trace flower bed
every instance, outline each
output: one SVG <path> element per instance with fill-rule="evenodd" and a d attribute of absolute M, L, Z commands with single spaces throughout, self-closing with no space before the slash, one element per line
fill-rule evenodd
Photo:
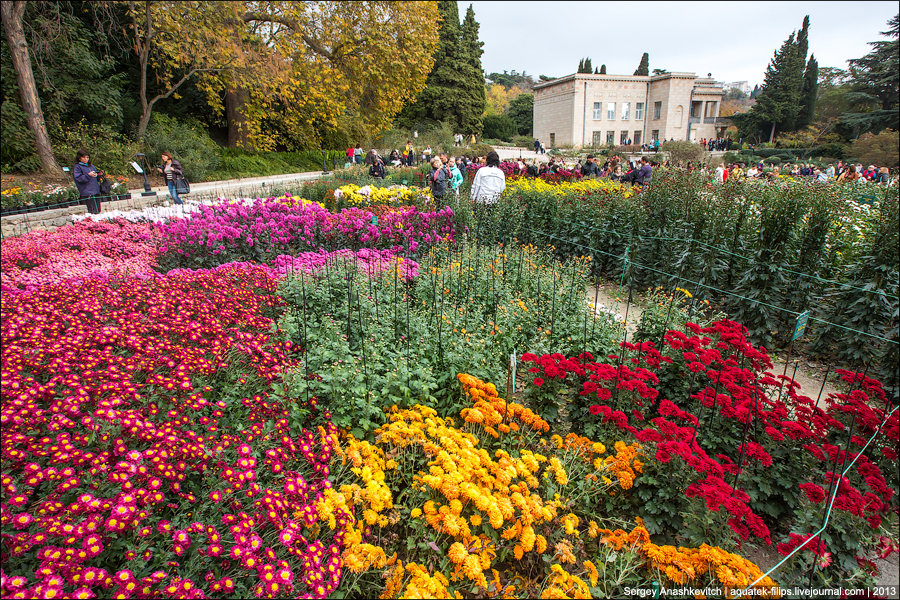
<path fill-rule="evenodd" d="M 420 247 L 454 239 L 453 212 L 447 207 L 435 212 L 422 212 L 414 208 L 390 212 L 377 217 L 372 213 L 356 208 L 346 209 L 338 213 L 332 213 L 315 203 L 267 200 L 257 200 L 250 204 L 223 204 L 203 206 L 188 219 L 175 220 L 160 226 L 161 248 L 160 265 L 164 268 L 207 268 L 232 261 L 252 259 L 258 262 L 269 262 L 277 256 L 324 249 L 331 251 L 343 248 L 359 249 L 363 247 L 382 249 L 391 248 L 415 255 Z"/>
<path fill-rule="evenodd" d="M 0 259 L 0 289 L 4 294 L 18 291 L 38 289 L 41 285 L 76 278 L 85 278 L 100 275 L 138 275 L 152 273 L 157 266 L 158 253 L 154 243 L 154 232 L 149 226 L 119 221 L 100 223 L 89 221 L 82 222 L 51 232 L 38 232 L 4 240 L 2 255 Z"/>
<path fill-rule="evenodd" d="M 206 206 L 190 217 L 165 223 L 91 222 L 3 241 L 0 481 L 0 586 L 4 597 L 323 596 L 446 597 L 452 595 L 555 597 L 619 596 L 657 580 L 663 587 L 721 585 L 728 593 L 761 577 L 760 569 L 734 553 L 751 541 L 784 551 L 809 543 L 775 579 L 789 581 L 819 560 L 818 583 L 871 584 L 870 557 L 896 548 L 898 424 L 896 412 L 880 383 L 860 373 L 840 370 L 842 389 L 818 406 L 791 381 L 773 374 L 767 350 L 751 343 L 746 329 L 708 309 L 666 299 L 646 310 L 635 341 L 622 345 L 622 327 L 593 313 L 583 300 L 592 262 L 584 256 L 557 263 L 550 248 L 440 243 L 453 234 L 453 212 L 424 213 L 414 208 L 327 212 L 321 205 L 285 198 Z M 649 189 L 631 199 L 607 182 L 560 184 L 551 203 L 545 183 L 509 182 L 518 202 L 500 208 L 505 218 L 591 210 L 624 221 L 645 211 Z M 837 495 L 829 531 L 813 541 L 830 488 Z M 511 356 L 524 350 L 516 377 L 508 369 Z M 213 255 L 218 236 L 235 246 Z M 763 578 L 756 593 L 769 594 L 774 581 Z M 165 251 L 156 249 L 156 230 L 166 237 Z"/>

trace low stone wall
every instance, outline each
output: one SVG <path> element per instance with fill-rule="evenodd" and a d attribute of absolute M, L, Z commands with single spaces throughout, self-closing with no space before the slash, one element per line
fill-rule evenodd
<path fill-rule="evenodd" d="M 15 236 L 38 230 L 54 231 L 60 227 L 74 223 L 73 215 L 82 215 L 87 213 L 87 207 L 81 205 L 30 213 L 4 216 L 0 217 L 0 230 L 2 237 Z M 138 196 L 129 199 L 101 202 L 101 214 L 106 211 L 140 209 L 152 206 L 158 206 L 167 201 L 167 196 Z"/>

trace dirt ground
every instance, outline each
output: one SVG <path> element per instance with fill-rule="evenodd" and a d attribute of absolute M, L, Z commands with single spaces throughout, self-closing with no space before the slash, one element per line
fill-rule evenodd
<path fill-rule="evenodd" d="M 822 384 L 826 371 L 826 367 L 805 357 L 793 355 L 790 360 L 790 366 L 787 370 L 787 375 L 792 377 L 800 384 L 803 395 L 819 400 L 819 405 L 823 404 L 829 393 L 836 393 L 834 372 L 830 373 L 823 389 Z M 587 303 L 593 304 L 596 297 L 597 305 L 594 310 L 616 314 L 620 322 L 625 319 L 627 297 L 617 296 L 618 286 L 614 285 L 601 285 L 600 290 L 590 285 L 586 292 Z M 878 586 L 896 586 L 900 585 L 900 557 L 896 553 L 884 560 L 874 560 L 879 569 Z M 748 546 L 743 555 L 765 571 L 776 565 L 782 558 L 775 548 Z M 628 306 L 626 327 L 631 334 L 635 332 L 640 321 L 643 311 L 641 307 L 645 302 L 644 298 L 636 295 L 632 304 Z M 778 376 L 785 371 L 786 352 L 770 354 L 774 367 L 771 371 Z M 783 585 L 788 582 L 780 581 L 776 572 L 773 579 Z M 794 368 L 799 359 L 799 366 L 794 374 Z M 805 586 L 805 581 L 796 584 Z"/>
<path fill-rule="evenodd" d="M 73 185 L 70 174 L 69 178 L 63 177 L 55 177 L 39 173 L 25 175 L 14 173 L 3 173 L 0 176 L 0 189 L 4 190 L 12 188 L 19 187 L 25 192 L 44 190 L 49 187 Z M 143 184 L 143 177 L 133 174 L 124 178 L 125 179 L 129 189 L 134 189 L 141 188 Z M 159 185 L 152 176 L 150 179 L 151 185 Z M 114 179 L 118 184 L 118 179 L 114 177 Z"/>

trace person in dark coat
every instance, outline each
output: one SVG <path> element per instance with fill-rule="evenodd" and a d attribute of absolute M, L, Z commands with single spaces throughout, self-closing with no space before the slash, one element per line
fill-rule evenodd
<path fill-rule="evenodd" d="M 595 158 L 593 154 L 589 154 L 587 157 L 587 161 L 581 166 L 581 172 L 582 176 L 587 177 L 596 177 L 600 175 L 600 171 L 595 161 Z"/>
<path fill-rule="evenodd" d="M 86 205 L 90 214 L 100 214 L 100 189 L 98 181 L 98 176 L 104 173 L 90 163 L 90 158 L 89 153 L 85 150 L 79 150 L 76 154 L 73 170 L 73 177 L 77 189 L 78 189 L 82 203 Z"/>

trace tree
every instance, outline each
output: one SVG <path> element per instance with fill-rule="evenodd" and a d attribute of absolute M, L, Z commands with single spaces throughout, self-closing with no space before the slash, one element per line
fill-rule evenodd
<path fill-rule="evenodd" d="M 866 165 L 871 164 L 878 167 L 885 166 L 889 168 L 897 167 L 900 162 L 900 134 L 897 130 L 887 129 L 876 135 L 869 133 L 864 134 L 853 143 L 847 155 L 852 159 Z"/>
<path fill-rule="evenodd" d="M 517 95 L 510 103 L 509 107 L 505 114 L 509 118 L 516 124 L 517 133 L 520 135 L 528 135 L 533 131 L 534 95 L 530 93 L 525 93 Z"/>
<path fill-rule="evenodd" d="M 505 141 L 511 141 L 517 131 L 515 122 L 506 115 L 490 115 L 483 118 L 483 136 L 487 139 L 499 139 Z"/>
<path fill-rule="evenodd" d="M 670 161 L 674 164 L 697 161 L 704 157 L 705 153 L 703 147 L 698 144 L 685 140 L 670 140 L 662 143 L 660 147 L 662 151 L 667 153 Z"/>
<path fill-rule="evenodd" d="M 770 143 L 774 138 L 776 130 L 792 131 L 797 128 L 802 107 L 802 94 L 804 82 L 803 71 L 808 43 L 809 20 L 807 16 L 799 33 L 795 30 L 775 53 L 766 70 L 765 81 L 757 98 L 757 103 L 747 114 L 738 116 L 735 121 L 746 137 L 751 137 L 757 128 L 767 127 Z"/>
<path fill-rule="evenodd" d="M 486 89 L 486 98 L 485 109 L 483 112 L 483 116 L 504 114 L 510 106 L 511 101 L 522 93 L 520 88 L 514 87 L 508 90 L 503 85 L 497 84 L 493 84 Z"/>
<path fill-rule="evenodd" d="M 897 110 L 900 93 L 900 47 L 898 43 L 900 35 L 900 13 L 888 21 L 889 30 L 881 34 L 892 39 L 869 42 L 874 50 L 862 58 L 849 60 L 852 96 L 851 100 L 857 103 L 857 110 L 842 115 L 842 121 L 862 131 L 879 131 L 885 128 L 900 129 L 900 117 Z"/>
<path fill-rule="evenodd" d="M 600 70 L 599 74 L 603 75 L 607 74 L 606 67 L 605 63 L 604 65 L 603 63 L 600 68 Z"/>
<path fill-rule="evenodd" d="M 725 101 L 741 101 L 749 98 L 742 90 L 737 88 L 731 88 L 725 95 L 723 99 Z"/>
<path fill-rule="evenodd" d="M 582 58 L 579 62 L 579 67 L 578 65 L 577 73 L 584 73 L 584 58 Z"/>
<path fill-rule="evenodd" d="M 649 54 L 645 52 L 642 56 L 640 63 L 638 67 L 634 72 L 634 76 L 649 76 Z"/>
<path fill-rule="evenodd" d="M 458 131 L 481 133 L 483 125 L 481 118 L 486 99 L 485 97 L 484 78 L 481 61 L 483 43 L 479 37 L 480 26 L 475 17 L 474 10 L 471 3 L 466 12 L 461 29 L 461 47 L 463 58 L 465 87 L 469 94 L 469 107 L 461 114 Z M 512 71 L 512 77 L 518 77 L 516 71 Z M 522 79 L 526 77 L 523 70 Z M 510 96 L 511 101 L 515 96 Z"/>
<path fill-rule="evenodd" d="M 599 68 L 595 67 L 594 70 L 594 74 L 599 74 Z"/>
<path fill-rule="evenodd" d="M 423 89 L 413 101 L 405 106 L 399 115 L 398 124 L 409 128 L 426 126 L 430 123 L 447 121 L 454 130 L 466 133 L 480 133 L 465 128 L 466 124 L 471 123 L 477 124 L 484 111 L 484 102 L 472 104 L 473 92 L 469 87 L 472 83 L 466 75 L 472 65 L 462 51 L 461 30 L 457 2 L 441 0 L 437 4 L 440 26 L 438 34 L 437 50 L 434 56 L 434 67 L 428 75 Z M 477 86 L 484 89 L 483 74 Z"/>
<path fill-rule="evenodd" d="M 46 174 L 60 176 L 64 174 L 54 157 L 39 99 L 33 73 L 28 45 L 24 33 L 22 21 L 26 4 L 23 0 L 11 1 L 4 0 L 0 5 L 5 35 L 16 75 L 22 106 L 28 126 L 34 138 L 35 146 L 43 170 Z"/>
<path fill-rule="evenodd" d="M 587 74 L 591 74 L 593 70 L 592 62 L 590 57 L 586 57 L 584 65 L 584 70 L 583 72 Z"/>
<path fill-rule="evenodd" d="M 752 91 L 750 97 L 752 99 L 756 99 L 763 89 L 757 83 Z"/>
<path fill-rule="evenodd" d="M 815 109 L 818 92 L 818 63 L 812 54 L 806 66 L 801 94 L 801 110 L 798 119 L 798 123 L 800 127 L 807 127 L 813 123 L 815 116 Z"/>
<path fill-rule="evenodd" d="M 652 70 L 653 75 L 660 75 L 668 73 L 667 69 L 662 69 L 656 68 Z"/>

